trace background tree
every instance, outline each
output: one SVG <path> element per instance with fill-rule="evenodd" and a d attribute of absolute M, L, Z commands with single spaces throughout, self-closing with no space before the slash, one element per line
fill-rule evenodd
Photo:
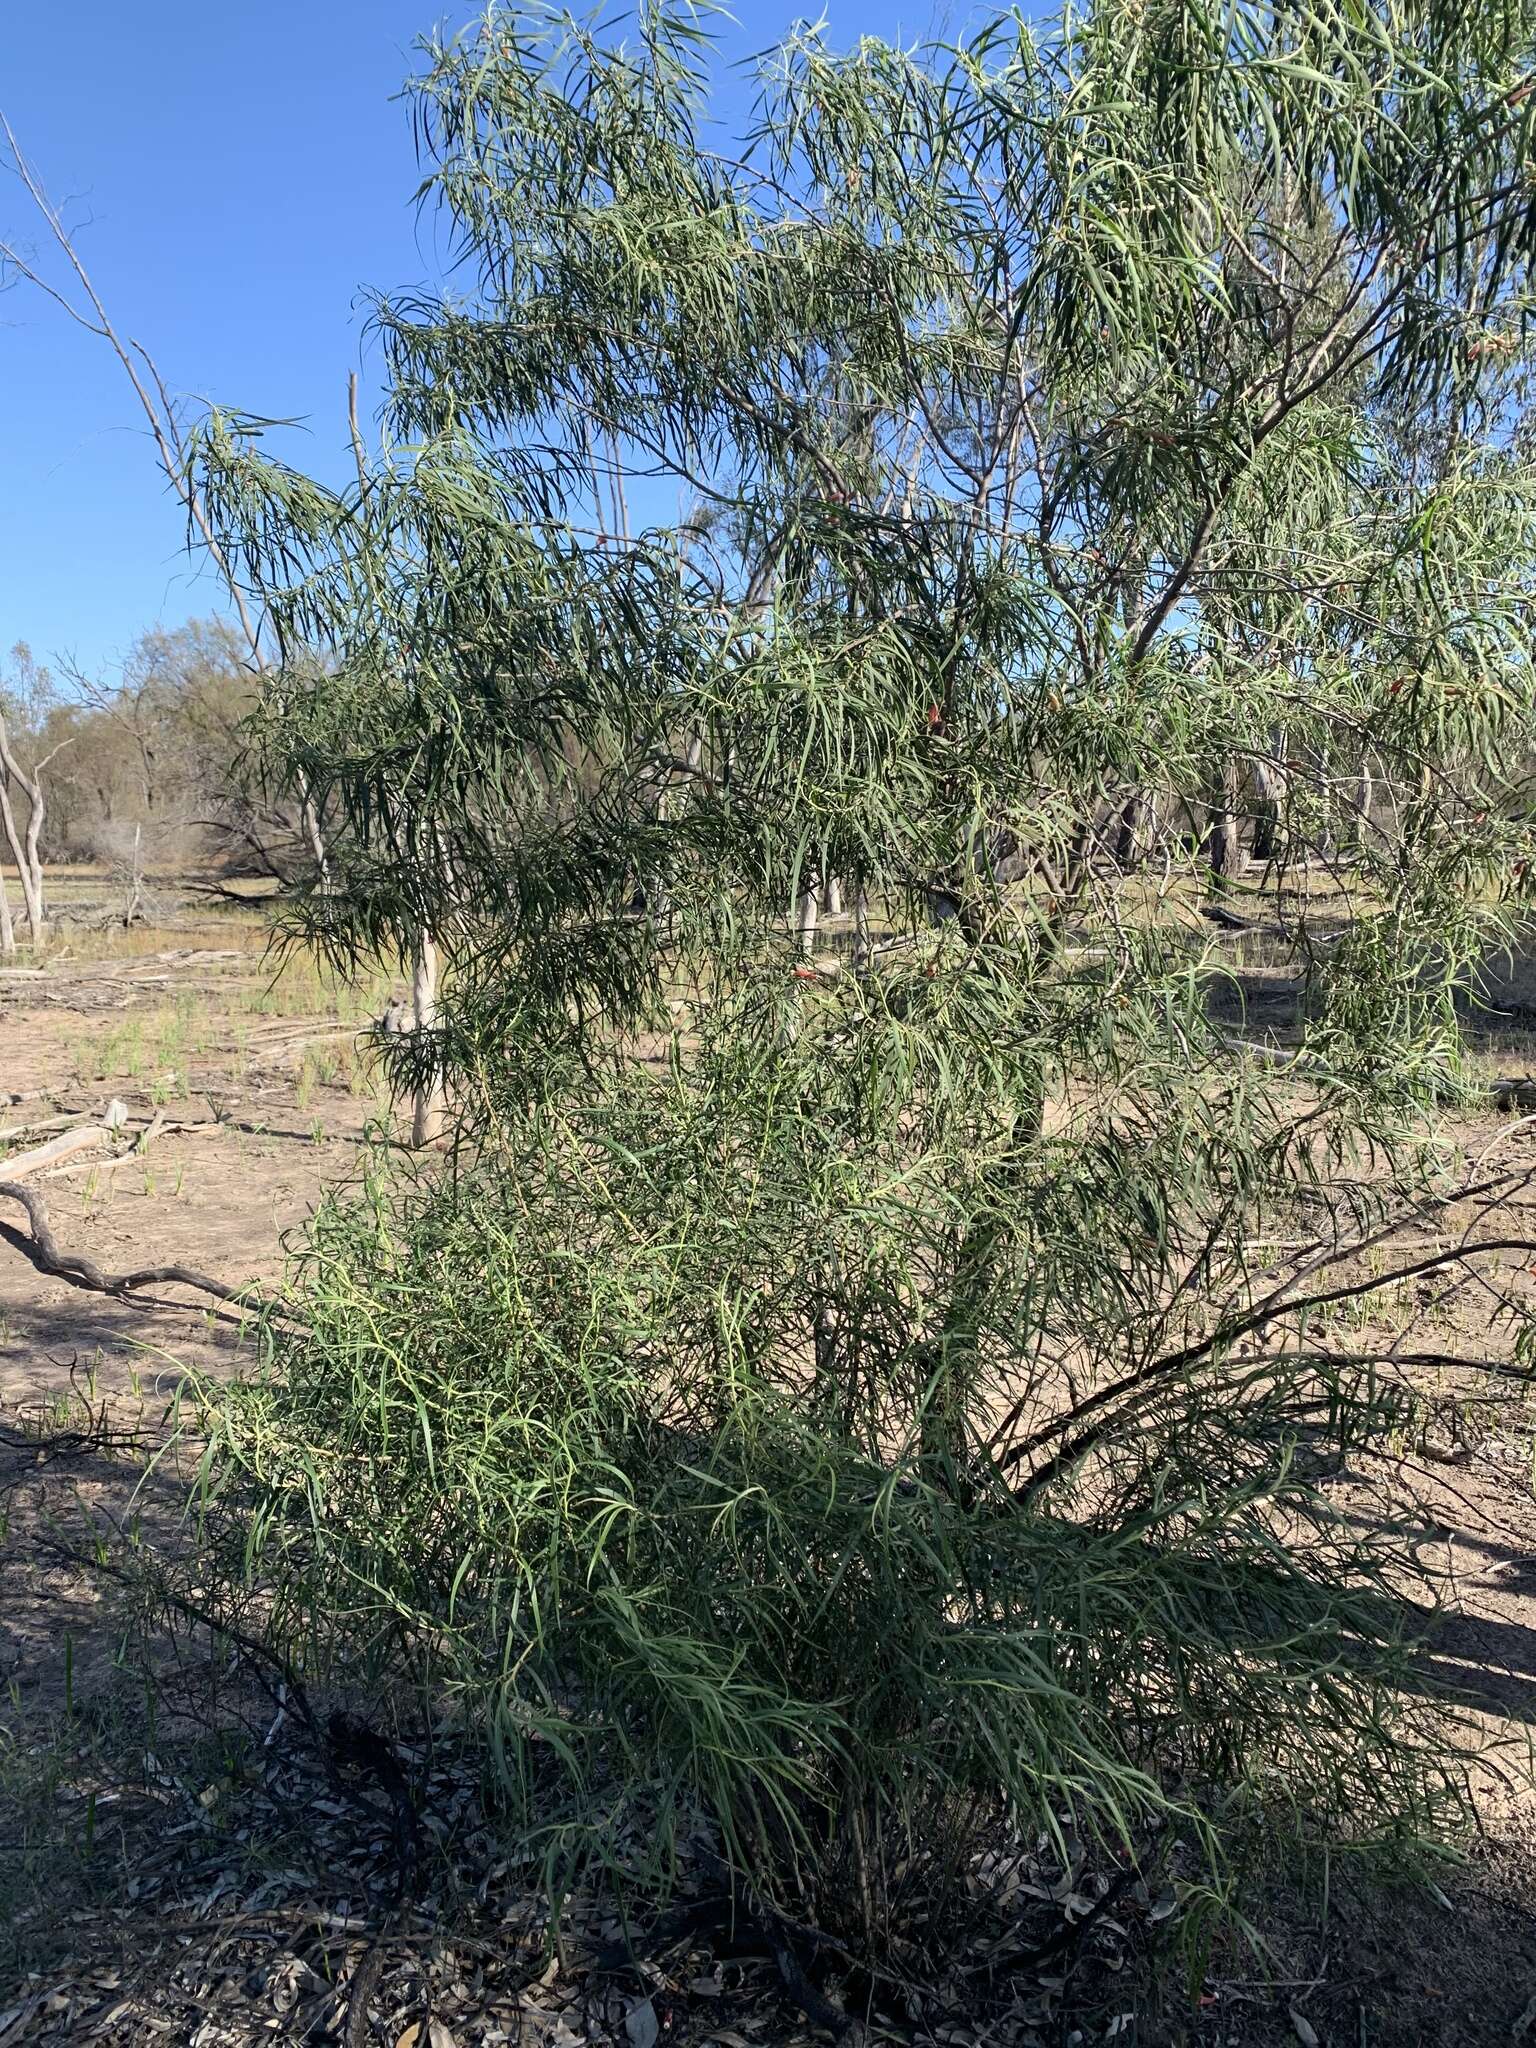
<path fill-rule="evenodd" d="M 57 778 L 48 847 L 52 858 L 115 859 L 136 833 L 154 862 L 187 866 L 212 863 L 226 873 L 264 876 L 285 883 L 311 864 L 312 852 L 300 799 L 263 776 L 249 756 L 243 726 L 257 703 L 257 689 L 237 632 L 227 621 L 209 619 L 141 634 L 114 676 L 96 676 L 68 669 L 69 693 L 53 708 L 52 726 L 71 735 L 71 750 Z"/>
<path fill-rule="evenodd" d="M 0 832 L 18 875 L 22 902 L 32 946 L 41 948 L 47 937 L 43 837 L 47 808 L 45 779 L 57 754 L 68 744 L 68 735 L 56 738 L 47 731 L 55 687 L 48 671 L 37 664 L 24 642 L 12 648 L 8 670 L 0 679 Z M 0 870 L 0 955 L 10 956 L 15 950 L 14 926 Z"/>
<path fill-rule="evenodd" d="M 300 1265 L 305 1334 L 275 1337 L 277 1371 L 213 1401 L 207 1498 L 232 1516 L 230 1573 L 258 1572 L 275 1636 L 296 1662 L 452 1691 L 483 1733 L 513 1811 L 559 1872 L 610 1849 L 613 1800 L 645 1790 L 658 1873 L 701 1809 L 750 1883 L 873 1934 L 971 1816 L 1133 1842 L 1168 1819 L 1215 1854 L 1214 1806 L 1363 1835 L 1434 1830 L 1457 1804 L 1444 1720 L 1416 1700 L 1394 1573 L 1409 1555 L 1339 1509 L 1327 1475 L 1436 1403 L 1401 1341 L 1386 1354 L 1329 1326 L 1328 1307 L 1417 1272 L 1488 1261 L 1511 1231 L 1453 1238 L 1427 1261 L 1390 1248 L 1456 1191 L 1433 1119 L 1462 1074 L 1455 990 L 1489 947 L 1522 935 L 1532 819 L 1509 793 L 1531 730 L 1531 474 L 1514 416 L 1532 224 L 1528 13 L 1388 0 L 1342 13 L 1282 3 L 1233 15 L 1107 0 L 1045 32 L 1009 19 L 921 54 L 800 34 L 764 62 L 758 123 L 736 156 L 704 146 L 708 47 L 692 17 L 651 7 L 619 45 L 572 21 L 508 14 L 428 53 L 415 119 L 467 297 L 381 301 L 390 431 L 352 490 L 332 492 L 271 457 L 256 422 L 216 413 L 199 440 L 201 502 L 279 650 L 264 739 L 343 824 L 333 873 L 294 904 L 287 930 L 344 964 L 430 931 L 451 962 L 436 1029 L 396 1053 L 455 1077 L 456 1170 L 328 1207 Z M 1248 1046 L 1220 998 L 1239 961 L 1200 911 L 1211 872 L 1244 883 L 1241 805 L 1255 786 L 1275 813 L 1266 936 L 1304 988 L 1292 1051 Z M 804 902 L 835 875 L 867 906 L 858 973 L 803 948 Z M 1127 873 L 1114 824 L 1151 791 L 1175 819 L 1148 874 Z M 605 512 L 622 471 L 634 518 Z"/>

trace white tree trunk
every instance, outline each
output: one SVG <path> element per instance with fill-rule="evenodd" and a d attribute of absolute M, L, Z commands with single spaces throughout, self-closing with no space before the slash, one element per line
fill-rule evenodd
<path fill-rule="evenodd" d="M 809 958 L 814 948 L 820 913 L 820 884 L 814 881 L 799 896 L 796 908 L 796 927 L 800 950 L 804 957 Z"/>
<path fill-rule="evenodd" d="M 137 919 L 144 914 L 141 859 L 142 847 L 142 823 L 136 823 L 134 829 L 133 850 L 125 905 L 123 913 L 123 927 L 129 930 Z"/>
<path fill-rule="evenodd" d="M 1255 758 L 1249 767 L 1257 804 L 1253 844 L 1254 858 L 1269 864 L 1279 852 L 1279 823 L 1287 793 L 1288 773 L 1286 758 L 1286 735 L 1277 728 L 1270 736 L 1270 758 Z"/>
<path fill-rule="evenodd" d="M 24 770 L 12 750 L 5 718 L 0 717 L 0 826 L 18 872 L 27 924 L 34 949 L 42 946 L 46 938 L 43 865 L 40 853 L 40 837 L 46 811 L 41 770 L 53 756 L 52 752 L 36 765 L 30 774 Z M 14 785 L 28 798 L 28 818 L 24 834 L 19 828 L 10 799 L 10 789 Z"/>
<path fill-rule="evenodd" d="M 842 890 L 840 879 L 834 876 L 828 879 L 825 889 L 824 909 L 827 917 L 835 917 L 841 915 L 843 908 Z"/>
<path fill-rule="evenodd" d="M 14 958 L 16 951 L 16 941 L 8 895 L 8 889 L 3 871 L 0 871 L 0 959 Z"/>
<path fill-rule="evenodd" d="M 30 832 L 24 837 L 18 826 L 4 781 L 0 779 L 0 829 L 20 882 L 23 909 L 34 945 L 38 942 L 38 935 L 42 922 L 42 879 L 40 870 L 35 872 L 26 842 Z M 4 776 L 4 764 L 0 763 L 0 778 Z"/>
<path fill-rule="evenodd" d="M 423 934 L 413 962 L 413 1028 L 418 1031 L 430 1029 L 436 1022 L 438 965 L 435 942 Z M 417 1085 L 413 1099 L 412 1145 L 418 1150 L 434 1142 L 442 1135 L 444 1120 L 441 1083 L 435 1078 Z"/>
<path fill-rule="evenodd" d="M 40 851 L 40 837 L 44 814 L 44 807 L 41 786 L 38 781 L 33 798 L 24 843 L 27 874 L 30 879 L 32 892 L 28 904 L 29 929 L 34 950 L 43 947 L 47 939 L 47 927 L 44 903 L 44 869 Z"/>
<path fill-rule="evenodd" d="M 301 784 L 301 801 L 300 808 L 301 822 L 322 886 L 328 888 L 330 883 L 329 861 L 319 822 L 318 814 L 306 781 Z"/>

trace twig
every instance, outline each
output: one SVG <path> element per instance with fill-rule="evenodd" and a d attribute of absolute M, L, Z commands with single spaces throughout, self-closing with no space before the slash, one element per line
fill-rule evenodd
<path fill-rule="evenodd" d="M 32 1478 L 41 1466 L 148 1450 L 151 1442 L 139 1432 L 115 1428 L 109 1420 L 105 1400 L 96 1408 L 85 1402 L 88 1420 L 84 1426 L 49 1432 L 28 1430 L 0 1416 L 0 1450 L 14 1454 L 26 1461 L 19 1469 L 8 1471 L 0 1479 L 0 1498 L 14 1491 Z"/>
<path fill-rule="evenodd" d="M 342 2034 L 343 2048 L 366 2048 L 370 2030 L 368 2005 L 376 1990 L 383 1970 L 384 1956 L 379 1937 L 374 1937 L 354 1972 L 346 2003 Z"/>

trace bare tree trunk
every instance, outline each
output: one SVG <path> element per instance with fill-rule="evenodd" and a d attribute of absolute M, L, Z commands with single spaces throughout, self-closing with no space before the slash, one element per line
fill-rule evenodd
<path fill-rule="evenodd" d="M 853 964 L 855 971 L 863 971 L 869 966 L 871 957 L 871 946 L 867 887 L 861 883 L 855 894 L 853 911 L 854 933 Z"/>
<path fill-rule="evenodd" d="M 1240 766 L 1235 758 L 1229 758 L 1222 769 L 1219 791 L 1211 803 L 1205 844 L 1206 856 L 1214 882 L 1219 889 L 1238 872 L 1242 855 L 1237 809 L 1240 792 Z"/>
<path fill-rule="evenodd" d="M 436 947 L 430 936 L 423 935 L 413 960 L 413 1028 L 418 1032 L 431 1029 L 436 1022 L 438 967 Z M 434 1142 L 443 1134 L 444 1118 L 441 1082 L 434 1076 L 417 1084 L 413 1099 L 412 1146 L 419 1150 Z"/>
<path fill-rule="evenodd" d="M 1370 830 L 1370 815 L 1374 792 L 1374 779 L 1370 759 L 1362 758 L 1356 786 L 1355 802 L 1356 816 L 1354 835 L 1357 849 L 1364 851 Z"/>
<path fill-rule="evenodd" d="M 0 827 L 18 873 L 26 919 L 33 948 L 41 947 L 46 938 L 43 865 L 40 854 L 40 836 L 46 808 L 41 772 L 53 755 L 48 755 L 28 773 L 21 766 L 12 749 L 5 719 L 0 715 Z M 25 832 L 18 825 L 9 792 L 14 784 L 26 797 L 29 809 Z"/>
<path fill-rule="evenodd" d="M 45 804 L 40 770 L 36 770 L 33 777 L 28 822 L 23 844 L 26 877 L 30 879 L 31 895 L 28 904 L 28 915 L 31 940 L 34 950 L 43 947 L 48 939 L 44 900 L 44 867 L 40 849 L 41 834 L 45 813 Z"/>
<path fill-rule="evenodd" d="M 1120 812 L 1116 834 L 1115 859 L 1117 866 L 1124 871 L 1130 871 L 1140 864 L 1145 797 L 1138 791 L 1126 800 Z"/>
<path fill-rule="evenodd" d="M 328 857 L 320 827 L 318 814 L 307 779 L 300 782 L 301 801 L 300 806 L 301 822 L 322 886 L 328 886 L 330 879 Z"/>
<path fill-rule="evenodd" d="M 798 897 L 796 909 L 796 927 L 800 950 L 804 957 L 809 958 L 814 948 L 820 913 L 820 881 L 814 878 Z"/>
<path fill-rule="evenodd" d="M 8 895 L 8 890 L 3 871 L 0 869 L 0 959 L 14 958 L 16 951 L 16 941 Z"/>
<path fill-rule="evenodd" d="M 1281 804 L 1284 796 L 1286 776 L 1283 735 L 1276 735 L 1272 741 L 1273 758 L 1253 761 L 1251 770 L 1256 800 L 1252 850 L 1255 860 L 1268 864 L 1276 858 L 1279 846 L 1279 824 Z"/>
<path fill-rule="evenodd" d="M 135 921 L 144 915 L 141 854 L 142 844 L 142 826 L 136 822 L 134 829 L 133 851 L 128 879 L 128 892 L 122 920 L 125 929 L 131 928 Z"/>
<path fill-rule="evenodd" d="M 1290 783 L 1289 742 L 1286 730 L 1278 726 L 1270 730 L 1268 755 L 1254 759 L 1250 768 L 1255 797 L 1255 824 L 1252 849 L 1254 857 L 1268 865 L 1280 855 L 1282 818 Z"/>
<path fill-rule="evenodd" d="M 0 829 L 21 883 L 24 912 L 30 915 L 31 904 L 28 892 L 23 849 L 3 774 L 3 767 L 0 767 Z"/>
<path fill-rule="evenodd" d="M 825 888 L 824 911 L 829 918 L 841 915 L 843 909 L 842 886 L 839 878 L 834 876 L 828 879 Z"/>

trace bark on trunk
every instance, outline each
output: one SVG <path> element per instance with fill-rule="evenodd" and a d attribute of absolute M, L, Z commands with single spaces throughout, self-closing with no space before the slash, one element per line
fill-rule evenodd
<path fill-rule="evenodd" d="M 128 881 L 128 890 L 122 920 L 125 929 L 131 928 L 135 921 L 144 915 L 141 857 L 142 826 L 136 824 L 134 830 L 133 855 Z"/>
<path fill-rule="evenodd" d="M 804 957 L 809 958 L 814 948 L 820 913 L 820 884 L 814 881 L 800 894 L 796 909 L 796 927 L 800 951 Z"/>
<path fill-rule="evenodd" d="M 20 884 L 23 911 L 34 946 L 38 943 L 38 933 L 43 921 L 42 910 L 41 876 L 33 868 L 25 838 L 18 827 L 8 794 L 0 783 L 0 827 Z"/>
<path fill-rule="evenodd" d="M 1368 759 L 1361 762 L 1356 788 L 1355 803 L 1356 815 L 1354 836 L 1357 849 L 1364 851 L 1370 830 L 1370 814 L 1374 791 L 1374 779 L 1371 764 Z"/>
<path fill-rule="evenodd" d="M 1253 858 L 1267 865 L 1278 856 L 1281 809 L 1286 789 L 1286 742 L 1284 732 L 1277 730 L 1271 733 L 1271 758 L 1254 760 L 1251 769 L 1255 798 L 1254 827 L 1252 845 Z"/>
<path fill-rule="evenodd" d="M 1142 853 L 1141 845 L 1145 798 L 1138 792 L 1127 799 L 1120 812 L 1115 845 L 1115 858 L 1118 868 L 1128 872 L 1139 866 Z"/>
<path fill-rule="evenodd" d="M 6 722 L 0 717 L 0 827 L 17 871 L 29 933 L 34 949 L 42 947 L 46 939 L 43 866 L 40 853 L 40 841 L 46 807 L 41 770 L 53 756 L 52 752 L 29 773 L 24 770 L 12 751 Z M 12 785 L 24 793 L 29 807 L 25 831 L 18 824 L 9 795 Z"/>
<path fill-rule="evenodd" d="M 431 938 L 423 935 L 413 960 L 413 1028 L 418 1032 L 431 1029 L 436 1022 L 438 966 L 435 944 Z M 435 1075 L 416 1087 L 413 1098 L 412 1144 L 417 1150 L 433 1143 L 443 1134 L 444 1118 L 441 1083 Z"/>
<path fill-rule="evenodd" d="M 1241 842 L 1237 811 L 1239 796 L 1239 766 L 1235 760 L 1229 760 L 1223 768 L 1219 792 L 1211 804 L 1206 839 L 1206 858 L 1215 884 L 1220 888 L 1235 875 L 1241 863 Z"/>
<path fill-rule="evenodd" d="M 322 886 L 329 887 L 330 879 L 329 862 L 316 808 L 306 783 L 301 785 L 300 815 L 302 828 L 310 849 Z"/>

